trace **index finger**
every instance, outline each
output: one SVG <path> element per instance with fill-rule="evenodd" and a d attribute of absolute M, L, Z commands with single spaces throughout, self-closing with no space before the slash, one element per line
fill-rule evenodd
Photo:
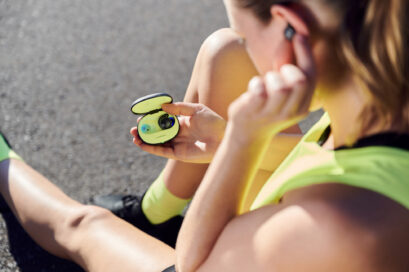
<path fill-rule="evenodd" d="M 315 81 L 316 69 L 312 51 L 308 38 L 305 36 L 300 34 L 296 34 L 293 40 L 294 52 L 295 56 L 296 64 L 303 72 L 306 76 L 307 76 L 308 80 L 313 82 Z"/>
<path fill-rule="evenodd" d="M 196 103 L 178 102 L 171 104 L 164 104 L 162 105 L 162 109 L 166 112 L 173 115 L 178 115 L 191 116 L 195 114 L 196 112 L 200 110 L 200 105 Z"/>

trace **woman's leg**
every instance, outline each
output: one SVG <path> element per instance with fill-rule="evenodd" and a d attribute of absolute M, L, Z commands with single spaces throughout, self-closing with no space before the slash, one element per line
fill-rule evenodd
<path fill-rule="evenodd" d="M 124 221 L 116 217 L 107 210 L 93 206 L 85 206 L 71 199 L 44 177 L 20 160 L 3 160 L 0 164 L 0 192 L 24 228 L 37 243 L 50 252 L 60 257 L 69 259 L 74 261 L 88 271 L 161 271 L 174 263 L 174 250 L 161 242 L 145 234 Z"/>
<path fill-rule="evenodd" d="M 217 31 L 208 37 L 203 44 L 198 54 L 189 85 L 184 100 L 186 102 L 198 102 L 206 105 L 226 119 L 228 106 L 247 89 L 248 82 L 252 77 L 257 75 L 257 72 L 247 53 L 245 46 L 240 36 L 232 30 L 225 28 Z M 169 160 L 164 171 L 164 182 L 168 190 L 177 197 L 187 199 L 192 197 L 200 183 L 203 177 L 208 165 L 186 163 L 178 161 Z M 299 128 L 296 126 L 285 131 L 288 133 L 301 133 Z M 271 174 L 263 171 L 259 176 L 263 179 Z"/>
<path fill-rule="evenodd" d="M 257 72 L 247 53 L 240 37 L 230 29 L 221 29 L 210 35 L 202 45 L 198 54 L 191 78 L 184 100 L 186 102 L 203 103 L 226 119 L 228 106 L 239 96 L 246 91 L 248 82 Z M 186 199 L 191 198 L 195 192 L 208 166 L 207 164 L 194 164 L 171 160 L 169 160 L 164 171 L 164 181 L 167 188 L 171 193 L 178 197 Z"/>

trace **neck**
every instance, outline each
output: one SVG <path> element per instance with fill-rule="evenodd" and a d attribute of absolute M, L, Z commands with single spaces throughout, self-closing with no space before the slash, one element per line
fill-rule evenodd
<path fill-rule="evenodd" d="M 345 145 L 350 144 L 352 137 L 363 137 L 377 132 L 375 129 L 371 129 L 360 134 L 356 134 L 360 124 L 359 116 L 365 105 L 365 99 L 362 92 L 355 83 L 351 80 L 340 88 L 321 95 L 321 101 L 325 110 L 329 114 L 331 121 L 331 135 L 326 145 L 329 148 L 336 148 Z"/>

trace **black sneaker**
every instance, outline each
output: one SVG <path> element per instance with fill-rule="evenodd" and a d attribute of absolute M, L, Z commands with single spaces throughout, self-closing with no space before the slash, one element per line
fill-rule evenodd
<path fill-rule="evenodd" d="M 139 229 L 174 248 L 176 244 L 176 240 L 183 220 L 183 216 L 176 216 L 163 223 L 155 225 L 149 222 L 149 221 L 143 212 L 141 206 L 143 195 L 142 197 L 134 195 L 106 195 L 104 196 L 97 196 L 92 199 L 93 204 L 107 209 L 124 220 L 132 224 Z"/>

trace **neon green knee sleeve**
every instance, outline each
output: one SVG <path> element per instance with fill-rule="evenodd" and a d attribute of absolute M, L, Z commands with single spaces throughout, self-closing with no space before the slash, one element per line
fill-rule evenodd
<path fill-rule="evenodd" d="M 146 193 L 142 201 L 142 209 L 145 215 L 152 224 L 158 224 L 162 223 L 175 216 L 181 214 L 188 203 L 191 199 L 182 199 L 173 195 L 166 187 L 164 181 L 163 175 L 163 171 L 150 187 Z"/>

